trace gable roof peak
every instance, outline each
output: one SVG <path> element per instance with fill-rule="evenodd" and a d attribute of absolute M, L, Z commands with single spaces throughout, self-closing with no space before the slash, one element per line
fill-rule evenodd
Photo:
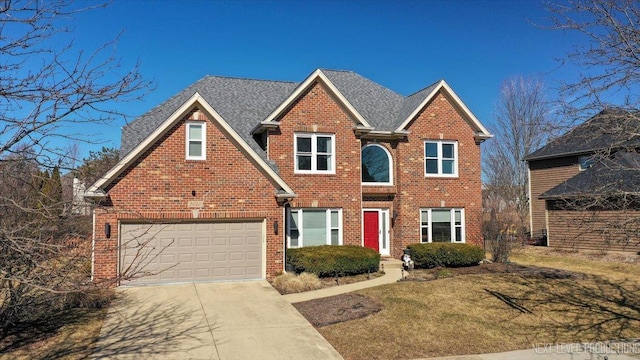
<path fill-rule="evenodd" d="M 440 79 L 436 81 L 427 86 L 424 87 L 406 96 L 406 98 L 408 98 L 418 94 L 426 90 L 432 89 L 435 86 L 445 81 L 444 79 Z"/>

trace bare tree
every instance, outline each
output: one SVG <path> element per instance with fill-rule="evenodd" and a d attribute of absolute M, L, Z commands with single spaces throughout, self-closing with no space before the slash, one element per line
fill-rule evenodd
<path fill-rule="evenodd" d="M 495 136 L 486 150 L 483 169 L 486 181 L 485 186 L 485 204 L 491 204 L 488 210 L 491 214 L 485 225 L 485 239 L 495 242 L 502 235 L 507 234 L 511 235 L 524 234 L 529 211 L 528 176 L 527 165 L 524 161 L 524 157 L 541 146 L 548 137 L 552 129 L 547 104 L 545 100 L 543 83 L 535 78 L 526 78 L 522 76 L 513 76 L 503 82 L 496 108 L 496 116 L 493 132 Z M 503 256 L 493 256 L 496 260 L 501 257 L 505 262 L 508 257 L 508 250 L 500 248 L 504 243 L 495 244 L 496 250 L 501 249 Z"/>
<path fill-rule="evenodd" d="M 547 5 L 551 20 L 546 28 L 567 32 L 575 36 L 578 41 L 563 60 L 579 69 L 579 74 L 575 80 L 562 83 L 557 106 L 566 120 L 575 124 L 591 118 L 567 135 L 574 147 L 572 155 L 590 158 L 591 165 L 582 168 L 583 172 L 560 183 L 551 192 L 547 191 L 545 206 L 548 212 L 547 228 L 553 228 L 555 244 L 572 241 L 578 246 L 601 244 L 603 251 L 613 245 L 632 248 L 638 245 L 637 235 L 640 230 L 638 212 L 640 208 L 640 184 L 634 180 L 640 177 L 639 145 L 640 133 L 640 65 L 640 3 L 636 0 L 568 0 L 561 2 L 554 2 Z"/>
<path fill-rule="evenodd" d="M 76 169 L 75 174 L 83 183 L 89 186 L 95 182 L 116 164 L 120 159 L 118 150 L 114 148 L 103 147 L 98 151 L 90 151 L 88 157 L 84 158 L 81 165 Z"/>
<path fill-rule="evenodd" d="M 551 15 L 551 24 L 548 28 L 580 34 L 579 38 L 585 42 L 576 46 L 567 54 L 566 61 L 580 68 L 580 74 L 576 80 L 564 83 L 561 85 L 562 105 L 567 114 L 573 116 L 591 116 L 605 108 L 614 107 L 630 110 L 640 107 L 640 4 L 637 0 L 569 0 L 562 3 L 548 3 L 547 8 Z"/>
<path fill-rule="evenodd" d="M 93 9 L 85 8 L 80 9 L 71 0 L 2 0 L 0 4 L 0 214 L 0 331 L 1 336 L 18 323 L 54 312 L 51 305 L 67 307 L 70 294 L 80 294 L 92 286 L 87 273 L 89 256 L 85 253 L 81 256 L 69 249 L 70 240 L 77 236 L 71 228 L 65 226 L 65 214 L 59 187 L 60 171 L 75 160 L 73 154 L 68 154 L 68 142 L 87 140 L 72 130 L 110 121 L 125 115 L 118 111 L 117 103 L 137 99 L 145 94 L 150 84 L 142 78 L 137 65 L 130 69 L 122 69 L 118 60 L 110 51 L 112 43 L 108 43 L 91 52 L 77 49 L 73 44 L 71 28 L 65 27 L 76 13 Z M 55 183 L 43 176 L 45 172 L 54 173 Z"/>

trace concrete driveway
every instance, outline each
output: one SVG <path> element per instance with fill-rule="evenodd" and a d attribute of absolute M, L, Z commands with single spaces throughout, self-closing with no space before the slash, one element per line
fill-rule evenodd
<path fill-rule="evenodd" d="M 119 298 L 110 309 L 102 329 L 93 358 L 142 359 L 218 359 L 222 360 L 257 359 L 343 359 L 332 346 L 266 281 L 192 284 L 169 286 L 154 286 L 119 289 Z"/>

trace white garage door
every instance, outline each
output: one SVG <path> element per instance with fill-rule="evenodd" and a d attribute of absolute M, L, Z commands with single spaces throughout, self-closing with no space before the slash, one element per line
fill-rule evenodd
<path fill-rule="evenodd" d="M 158 284 L 226 280 L 262 279 L 262 222 L 226 222 L 222 223 L 139 224 L 121 224 L 120 270 L 122 274 L 133 274 L 135 279 L 123 281 L 122 285 Z"/>

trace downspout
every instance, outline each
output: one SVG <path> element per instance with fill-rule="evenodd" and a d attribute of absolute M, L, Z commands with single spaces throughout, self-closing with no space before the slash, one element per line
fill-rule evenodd
<path fill-rule="evenodd" d="M 91 255 L 91 278 L 90 278 L 92 282 L 94 281 L 95 261 L 95 244 L 96 236 L 95 238 L 96 230 L 96 218 L 95 209 L 96 208 L 92 209 L 92 234 Z"/>

